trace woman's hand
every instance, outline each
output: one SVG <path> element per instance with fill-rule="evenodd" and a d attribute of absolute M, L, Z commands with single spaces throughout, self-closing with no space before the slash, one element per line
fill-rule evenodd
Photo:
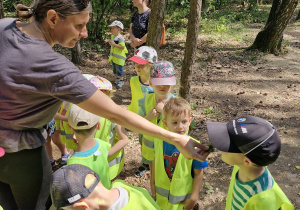
<path fill-rule="evenodd" d="M 194 159 L 198 160 L 202 162 L 206 160 L 206 159 L 209 154 L 208 149 L 209 151 L 209 147 L 207 145 L 199 143 L 191 139 L 186 135 L 178 135 L 181 137 L 179 137 L 180 139 L 178 143 L 174 144 L 180 151 L 184 156 L 185 158 L 190 159 Z"/>

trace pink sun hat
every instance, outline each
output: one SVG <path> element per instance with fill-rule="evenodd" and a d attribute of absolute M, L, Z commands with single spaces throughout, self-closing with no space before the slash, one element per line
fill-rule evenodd
<path fill-rule="evenodd" d="M 114 92 L 116 91 L 112 89 L 112 85 L 110 81 L 102 77 L 98 76 L 93 76 L 93 77 L 89 79 L 91 83 L 95 85 L 99 90 L 108 90 Z"/>
<path fill-rule="evenodd" d="M 1 146 L 0 148 L 0 157 L 4 156 L 5 152 L 5 151 Z"/>

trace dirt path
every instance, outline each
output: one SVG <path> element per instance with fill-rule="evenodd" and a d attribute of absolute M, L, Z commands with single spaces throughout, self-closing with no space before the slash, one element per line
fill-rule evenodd
<path fill-rule="evenodd" d="M 300 114 L 300 60 L 300 43 L 299 38 L 300 26 L 292 25 L 286 29 L 285 37 L 289 46 L 287 47 L 288 53 L 280 56 L 267 55 L 258 60 L 253 59 L 253 54 L 237 54 L 235 50 L 248 46 L 243 43 L 238 44 L 234 47 L 225 41 L 220 45 L 210 43 L 200 37 L 191 90 L 191 100 L 194 104 L 193 116 L 197 124 L 191 131 L 192 136 L 207 142 L 207 137 L 205 125 L 205 121 L 228 121 L 235 118 L 247 115 L 254 115 L 270 121 L 277 127 L 282 140 L 282 147 L 281 154 L 277 161 L 269 167 L 274 178 L 295 206 L 295 209 L 300 209 L 300 170 L 295 167 L 300 165 L 300 131 L 299 126 Z M 210 167 L 205 169 L 203 187 L 199 196 L 199 209 L 224 209 L 231 171 L 231 167 L 223 163 L 220 159 L 220 152 L 216 152 L 210 156 L 208 160 Z M 131 184 L 144 187 L 150 191 L 149 184 L 149 171 L 140 178 L 135 178 L 134 171 L 140 161 L 140 148 L 136 134 L 129 133 L 133 140 L 126 147 L 126 166 L 119 178 Z M 161 49 L 159 57 L 172 61 L 175 65 L 178 72 L 180 70 L 184 52 L 184 38 L 167 39 L 168 45 Z M 103 76 L 112 80 L 112 73 L 107 62 L 107 51 L 104 55 L 90 54 L 85 66 L 80 67 L 84 72 Z M 131 62 L 127 62 L 125 69 L 127 80 L 121 90 L 116 91 L 114 100 L 119 104 L 127 107 L 130 102 L 130 94 L 129 79 L 134 73 L 134 68 Z M 247 32 L 253 41 L 258 29 L 253 29 Z M 212 51 L 217 61 L 209 62 Z M 56 159 L 60 154 L 56 153 Z M 133 55 L 131 50 L 129 56 Z"/>

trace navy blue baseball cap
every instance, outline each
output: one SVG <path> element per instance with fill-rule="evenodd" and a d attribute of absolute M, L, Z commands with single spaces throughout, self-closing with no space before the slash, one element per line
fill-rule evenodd
<path fill-rule="evenodd" d="M 211 142 L 213 146 L 221 151 L 225 152 L 234 153 L 242 153 L 250 159 L 254 163 L 260 166 L 265 166 L 270 164 L 274 162 L 278 157 L 280 153 L 281 145 L 281 141 L 279 137 L 278 133 L 275 127 L 269 122 L 263 119 L 257 117 L 251 116 L 246 116 L 231 121 L 226 123 L 218 122 L 207 122 L 208 135 Z"/>

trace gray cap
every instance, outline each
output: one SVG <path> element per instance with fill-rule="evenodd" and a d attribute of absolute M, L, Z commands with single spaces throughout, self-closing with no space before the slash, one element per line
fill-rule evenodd
<path fill-rule="evenodd" d="M 50 191 L 53 204 L 56 208 L 64 207 L 69 206 L 83 199 L 84 198 L 88 197 L 98 184 L 100 181 L 99 175 L 86 166 L 78 164 L 72 164 L 70 165 L 66 165 L 57 170 L 53 175 L 53 181 L 51 184 Z M 88 182 L 93 181 L 87 185 L 86 183 L 86 179 L 89 174 Z"/>
<path fill-rule="evenodd" d="M 114 21 L 109 25 L 107 26 L 110 27 L 117 26 L 123 30 L 123 28 L 124 28 L 122 23 L 120 21 L 116 20 Z"/>

